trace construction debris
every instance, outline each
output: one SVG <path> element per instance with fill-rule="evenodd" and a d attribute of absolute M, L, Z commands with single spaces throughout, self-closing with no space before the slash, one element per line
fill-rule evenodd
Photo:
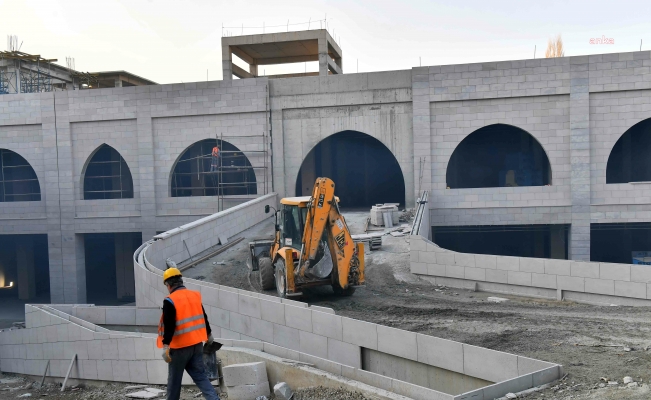
<path fill-rule="evenodd" d="M 146 390 L 135 392 L 127 394 L 126 393 L 126 397 L 130 398 L 139 399 L 152 399 L 160 396 L 160 394 L 158 393 L 153 393 Z"/>
<path fill-rule="evenodd" d="M 133 390 L 144 389 L 148 387 L 148 385 L 131 385 L 133 386 L 128 386 L 123 389 L 126 391 Z"/>
<path fill-rule="evenodd" d="M 287 383 L 283 382 L 281 382 L 275 385 L 273 390 L 276 400 L 291 400 L 293 396 L 293 392 Z"/>
<path fill-rule="evenodd" d="M 509 300 L 505 298 L 495 297 L 488 297 L 487 300 L 488 302 L 499 303 L 507 302 Z"/>

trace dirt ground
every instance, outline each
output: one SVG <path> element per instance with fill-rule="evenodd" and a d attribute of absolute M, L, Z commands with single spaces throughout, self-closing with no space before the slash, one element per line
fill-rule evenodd
<path fill-rule="evenodd" d="M 651 309 L 615 306 L 598 306 L 513 296 L 497 295 L 510 300 L 499 304 L 489 302 L 485 299 L 496 294 L 439 287 L 417 277 L 409 272 L 408 237 L 394 237 L 386 235 L 381 250 L 366 253 L 366 272 L 367 288 L 358 290 L 352 297 L 335 297 L 329 287 L 313 289 L 298 300 L 333 308 L 338 314 L 389 326 L 561 364 L 568 376 L 546 389 L 531 395 L 535 398 L 558 399 L 651 399 L 651 391 L 648 385 L 651 381 Z M 186 276 L 200 277 L 208 281 L 260 292 L 257 273 L 249 273 L 246 264 L 248 256 L 247 242 L 254 238 L 270 238 L 273 232 L 273 223 L 271 219 L 242 234 L 245 238 L 242 243 L 197 267 L 187 271 Z M 361 232 L 366 213 L 345 213 L 353 234 Z M 623 383 L 623 378 L 629 376 L 638 386 L 630 388 Z M 617 386 L 608 386 L 608 381 L 617 382 Z"/>
<path fill-rule="evenodd" d="M 114 383 L 101 386 L 72 386 L 61 392 L 59 384 L 47 383 L 41 388 L 39 382 L 35 382 L 29 379 L 6 374 L 0 374 L 0 399 L 39 399 L 76 400 L 127 400 L 126 394 L 142 391 L 144 387 L 157 389 L 161 392 L 157 399 L 165 398 L 165 386 L 147 385 L 120 384 Z M 335 389 L 319 387 L 296 390 L 292 399 L 297 400 L 372 400 L 360 393 L 347 391 L 341 388 Z M 192 400 L 203 397 L 197 387 L 183 387 L 181 393 L 180 400 Z M 228 399 L 228 394 L 220 394 L 221 399 Z M 275 395 L 271 394 L 267 400 L 275 400 Z"/>

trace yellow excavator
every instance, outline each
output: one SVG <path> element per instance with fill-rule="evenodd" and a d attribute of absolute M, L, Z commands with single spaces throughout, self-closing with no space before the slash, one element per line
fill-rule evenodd
<path fill-rule="evenodd" d="M 352 296 L 356 288 L 365 286 L 364 271 L 364 249 L 362 243 L 354 243 L 345 220 L 339 209 L 334 182 L 328 178 L 318 178 L 311 196 L 282 198 L 280 210 L 274 210 L 276 220 L 274 240 L 256 241 L 249 244 L 251 256 L 250 263 L 252 270 L 259 270 L 260 284 L 265 291 L 276 287 L 279 296 L 284 298 L 303 295 L 302 290 L 309 287 L 331 285 L 336 295 Z M 269 214 L 271 207 L 265 206 L 265 212 Z"/>

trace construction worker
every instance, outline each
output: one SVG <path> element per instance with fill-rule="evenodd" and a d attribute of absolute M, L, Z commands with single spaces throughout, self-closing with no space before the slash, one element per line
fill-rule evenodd
<path fill-rule="evenodd" d="M 220 150 L 218 146 L 214 146 L 212 150 L 211 157 L 212 155 L 211 164 L 211 172 L 216 172 L 219 166 L 219 154 Z"/>
<path fill-rule="evenodd" d="M 163 349 L 162 357 L 169 365 L 168 369 L 167 400 L 179 400 L 183 374 L 186 370 L 201 391 L 206 400 L 219 400 L 219 397 L 206 375 L 203 362 L 203 341 L 211 346 L 214 341 L 208 319 L 202 304 L 200 292 L 188 290 L 184 287 L 181 272 L 176 268 L 169 268 L 164 272 L 163 281 L 170 295 L 163 300 L 163 312 L 159 324 L 157 346 Z"/>

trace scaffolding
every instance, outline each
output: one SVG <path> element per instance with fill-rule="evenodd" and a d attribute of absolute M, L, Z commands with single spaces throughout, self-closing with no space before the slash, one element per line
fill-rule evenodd
<path fill-rule="evenodd" d="M 133 198 L 133 189 L 132 176 L 129 168 L 124 159 L 117 150 L 105 144 L 100 147 L 100 148 L 92 157 L 88 164 L 84 177 L 84 200 L 111 199 L 120 199 Z"/>
<path fill-rule="evenodd" d="M 261 195 L 259 188 L 262 189 L 263 194 L 269 194 L 268 180 L 269 161 L 268 156 L 269 137 L 263 133 L 259 135 L 226 135 L 222 133 L 216 137 L 199 143 L 203 144 L 209 142 L 220 148 L 217 166 L 211 152 L 202 152 L 198 155 L 180 160 L 174 168 L 172 179 L 172 197 L 216 196 L 218 203 L 218 211 L 225 210 L 224 199 L 230 196 L 244 195 L 242 196 Z M 232 139 L 248 138 L 260 138 L 262 142 L 262 150 L 240 150 L 225 139 Z M 258 170 L 262 171 L 262 182 L 258 181 L 255 172 Z M 224 150 L 230 147 L 236 150 Z M 260 155 L 264 159 L 259 162 Z M 189 168 L 189 163 L 195 164 Z"/>
<path fill-rule="evenodd" d="M 39 55 L 33 55 L 16 50 L 10 50 L 8 51 L 0 51 L 0 61 L 7 60 L 5 69 L 0 70 L 0 94 L 19 93 L 34 93 L 49 92 L 53 90 L 52 80 L 57 78 L 52 77 L 52 63 L 58 59 L 47 59 L 43 58 Z M 13 67 L 13 71 L 8 67 Z"/>

